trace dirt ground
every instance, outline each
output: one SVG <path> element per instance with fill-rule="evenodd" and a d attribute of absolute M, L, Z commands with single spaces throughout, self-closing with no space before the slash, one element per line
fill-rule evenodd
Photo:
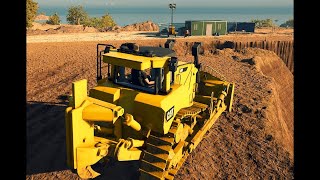
<path fill-rule="evenodd" d="M 209 46 L 213 39 L 207 38 L 178 38 L 175 47 L 179 60 L 192 61 L 190 48 L 194 40 L 204 42 L 205 54 L 199 58 L 200 62 L 211 66 L 225 76 L 227 81 L 236 82 L 233 110 L 231 113 L 223 113 L 198 146 L 187 159 L 187 160 L 174 179 L 293 179 L 293 76 L 279 57 L 273 52 L 259 49 L 249 48 L 236 52 L 230 49 L 216 50 Z M 66 96 L 71 93 L 71 82 L 85 78 L 88 79 L 88 88 L 92 88 L 95 84 L 96 70 L 96 43 L 110 43 L 118 47 L 128 40 L 112 41 L 98 40 L 100 41 L 76 42 L 57 42 L 27 43 L 27 130 L 26 179 L 34 180 L 41 179 L 80 179 L 77 175 L 69 170 L 66 163 L 64 111 L 66 106 Z M 137 179 L 139 162 L 124 162 L 122 163 L 111 163 L 97 179 Z M 166 38 L 149 40 L 130 40 L 140 45 L 158 46 L 165 44 Z M 288 35 L 280 35 L 274 39 L 281 37 L 284 39 L 293 37 Z M 267 38 L 262 36 L 257 38 Z"/>
<path fill-rule="evenodd" d="M 166 36 L 157 36 L 158 31 L 119 31 L 97 32 L 97 30 L 91 27 L 82 28 L 82 25 L 48 25 L 34 24 L 33 30 L 42 30 L 49 33 L 60 27 L 61 32 L 68 32 L 66 33 L 51 34 L 31 35 L 27 35 L 27 43 L 46 42 L 68 42 L 91 41 L 130 40 L 140 40 L 144 39 L 153 40 L 166 39 Z M 246 41 L 249 39 L 253 41 L 259 41 L 263 40 L 270 41 L 284 41 L 293 40 L 293 33 L 294 33 L 292 28 L 284 28 L 278 27 L 277 29 L 267 28 L 256 28 L 255 33 L 249 34 L 244 34 L 234 33 L 226 35 L 216 36 L 190 36 L 185 38 L 182 36 L 177 36 L 176 39 L 184 39 L 187 41 L 195 41 L 211 39 L 212 40 L 219 40 L 242 41 Z"/>

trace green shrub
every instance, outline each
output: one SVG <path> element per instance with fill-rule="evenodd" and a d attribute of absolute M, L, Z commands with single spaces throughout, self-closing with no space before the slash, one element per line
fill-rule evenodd
<path fill-rule="evenodd" d="M 32 27 L 32 22 L 33 22 L 35 18 L 39 7 L 38 8 L 38 3 L 37 3 L 32 0 L 27 0 L 26 5 L 26 26 L 28 27 Z"/>
<path fill-rule="evenodd" d="M 105 16 L 99 17 L 95 17 L 89 18 L 85 21 L 83 25 L 97 28 L 98 29 L 102 29 L 115 26 L 116 24 L 112 17 L 107 13 L 107 14 L 103 15 Z"/>
<path fill-rule="evenodd" d="M 285 23 L 284 23 L 279 26 L 281 27 L 289 27 L 293 28 L 294 26 L 294 20 L 292 19 L 287 20 Z"/>
<path fill-rule="evenodd" d="M 72 6 L 68 9 L 67 20 L 69 24 L 75 24 L 73 25 L 77 24 L 76 25 L 84 24 L 88 19 L 89 18 L 87 12 L 85 12 L 84 8 L 82 6 L 78 5 L 79 6 Z"/>
<path fill-rule="evenodd" d="M 85 26 L 94 27 L 99 27 L 101 24 L 101 18 L 95 17 L 91 17 L 93 18 L 87 18 L 83 25 Z"/>
<path fill-rule="evenodd" d="M 103 16 L 102 17 L 101 22 L 102 20 L 102 25 L 105 27 L 114 27 L 116 24 L 112 17 L 113 16 L 111 16 L 107 13 Z"/>
<path fill-rule="evenodd" d="M 250 21 L 255 23 L 255 27 L 259 28 L 262 27 L 274 27 L 276 26 L 275 22 L 274 24 L 272 19 L 265 19 L 263 20 L 255 19 Z"/>
<path fill-rule="evenodd" d="M 50 16 L 48 21 L 45 23 L 55 25 L 59 25 L 61 21 L 59 16 L 56 12 L 54 15 Z"/>

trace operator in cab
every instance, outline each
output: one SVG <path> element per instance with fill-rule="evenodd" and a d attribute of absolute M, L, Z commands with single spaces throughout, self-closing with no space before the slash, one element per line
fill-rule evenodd
<path fill-rule="evenodd" d="M 151 79 L 151 76 L 149 75 L 144 71 L 133 69 L 132 70 L 132 83 L 136 85 L 142 86 L 149 87 L 153 85 L 154 85 L 155 81 Z"/>

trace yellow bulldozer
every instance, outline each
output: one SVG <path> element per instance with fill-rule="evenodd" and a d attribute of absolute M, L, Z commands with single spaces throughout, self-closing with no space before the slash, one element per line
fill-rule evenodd
<path fill-rule="evenodd" d="M 193 62 L 185 62 L 177 58 L 175 53 L 172 49 L 175 41 L 168 39 L 164 47 L 157 47 L 139 46 L 134 43 L 124 43 L 118 48 L 108 44 L 97 44 L 97 85 L 88 91 L 87 80 L 83 79 L 72 83 L 72 93 L 69 97 L 69 104 L 65 111 L 66 133 L 67 163 L 81 178 L 93 178 L 101 175 L 90 166 L 109 158 L 119 161 L 128 161 L 139 160 L 139 164 L 140 180 L 153 179 L 174 179 L 175 175 L 188 156 L 197 146 L 203 138 L 206 132 L 210 129 L 221 114 L 226 111 L 231 112 L 234 92 L 234 83 L 228 82 L 200 69 L 204 68 L 199 62 L 199 54 L 202 50 L 200 42 L 195 42 L 192 47 Z M 106 73 L 101 73 L 104 67 Z"/>
<path fill-rule="evenodd" d="M 177 33 L 174 25 L 170 24 L 172 25 L 169 25 L 168 36 L 167 34 L 168 37 L 172 36 L 176 37 L 177 35 Z"/>

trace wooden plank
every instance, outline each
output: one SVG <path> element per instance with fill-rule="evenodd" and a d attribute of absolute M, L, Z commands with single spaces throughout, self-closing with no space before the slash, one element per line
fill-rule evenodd
<path fill-rule="evenodd" d="M 278 41 L 277 44 L 277 49 L 276 53 L 279 57 L 280 53 L 280 41 Z"/>
<path fill-rule="evenodd" d="M 268 41 L 264 41 L 265 45 L 264 49 L 267 50 L 268 50 Z"/>
<path fill-rule="evenodd" d="M 258 45 L 258 48 L 262 48 L 262 41 L 260 41 Z"/>
<path fill-rule="evenodd" d="M 291 41 L 289 45 L 289 49 L 288 54 L 289 54 L 288 59 L 288 67 L 293 74 L 293 42 Z"/>
<path fill-rule="evenodd" d="M 286 53 L 286 61 L 287 63 L 286 64 L 289 69 L 289 62 L 290 48 L 290 41 L 287 42 Z"/>
<path fill-rule="evenodd" d="M 270 50 L 273 51 L 274 51 L 274 45 L 273 41 L 270 41 Z"/>

